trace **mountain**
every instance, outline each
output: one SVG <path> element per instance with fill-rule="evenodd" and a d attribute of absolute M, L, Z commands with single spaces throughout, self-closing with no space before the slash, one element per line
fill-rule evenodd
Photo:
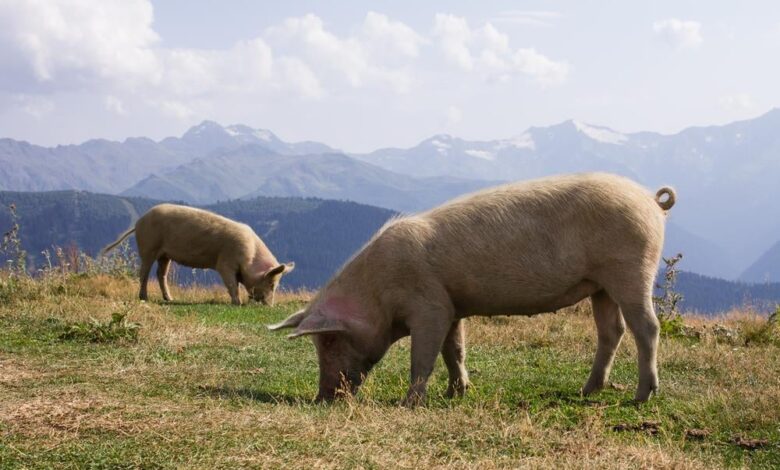
<path fill-rule="evenodd" d="M 607 171 L 626 175 L 653 189 L 665 184 L 675 186 L 679 200 L 669 214 L 667 254 L 683 250 L 687 269 L 735 280 L 777 242 L 780 231 L 780 141 L 780 109 L 776 109 L 756 118 L 720 126 L 692 127 L 670 136 L 649 132 L 628 133 L 572 120 L 546 127 L 531 127 L 512 138 L 487 141 L 471 141 L 438 134 L 409 149 L 391 148 L 364 154 L 345 155 L 317 142 L 286 143 L 267 130 L 204 121 L 179 137 L 170 137 L 157 142 L 143 138 L 126 139 L 123 143 L 95 139 L 84 144 L 46 148 L 8 139 L 0 139 L 0 189 L 26 190 L 75 189 L 203 203 L 256 196 L 311 196 L 351 200 L 404 211 L 425 209 L 453 196 L 502 181 L 527 179 L 558 173 L 585 171 Z M 780 281 L 774 271 L 766 271 L 769 281 Z"/>
<path fill-rule="evenodd" d="M 746 282 L 764 283 L 770 280 L 775 280 L 780 279 L 780 241 L 779 241 L 771 247 L 741 274 L 739 279 Z"/>
<path fill-rule="evenodd" d="M 626 137 L 613 131 L 586 125 L 571 120 L 557 125 L 541 128 L 532 127 L 515 138 L 487 141 L 469 141 L 446 135 L 436 135 L 409 149 L 382 149 L 366 154 L 355 154 L 354 157 L 396 172 L 421 177 L 446 176 L 491 180 L 512 180 L 527 179 L 559 173 L 585 171 L 608 171 L 626 174 L 630 171 L 622 159 L 629 159 L 631 155 L 617 155 L 614 146 L 622 144 Z"/>
<path fill-rule="evenodd" d="M 628 176 L 651 188 L 672 184 L 678 192 L 678 201 L 668 218 L 687 234 L 684 238 L 694 237 L 706 243 L 696 250 L 706 249 L 710 256 L 709 263 L 697 264 L 696 268 L 713 275 L 735 278 L 775 242 L 780 231 L 780 169 L 780 109 L 775 109 L 757 118 L 720 126 L 692 127 L 672 135 L 643 132 L 626 134 L 605 127 L 570 121 L 547 127 L 532 127 L 514 138 L 490 141 L 468 141 L 444 135 L 432 137 L 409 149 L 384 149 L 354 157 L 393 171 L 413 176 L 471 176 L 476 178 L 513 180 L 533 178 L 552 174 L 582 171 L 608 171 Z"/>
<path fill-rule="evenodd" d="M 260 145 L 246 145 L 236 149 L 216 152 L 204 158 L 200 158 L 160 175 L 151 175 L 123 193 L 123 195 L 178 200 L 199 204 L 210 203 L 221 200 L 248 198 L 259 196 L 311 197 L 352 201 L 410 212 L 428 208 L 460 194 L 478 189 L 495 183 L 447 177 L 417 179 L 392 172 L 338 153 L 328 153 L 308 155 L 282 155 Z"/>
<path fill-rule="evenodd" d="M 81 189 L 102 192 L 113 192 L 120 188 L 126 188 L 152 172 L 163 171 L 188 161 L 189 156 L 175 152 L 151 140 L 143 138 L 131 138 L 121 143 L 102 140 L 92 140 L 79 145 L 70 145 L 47 148 L 9 139 L 0 139 L 0 189 L 34 191 L 64 189 Z"/>
<path fill-rule="evenodd" d="M 265 242 L 280 261 L 296 261 L 296 268 L 284 281 L 285 288 L 319 287 L 390 218 L 396 214 L 390 210 L 348 202 L 293 198 L 261 198 L 226 202 L 203 207 L 210 210 L 250 225 Z M 52 253 L 55 246 L 66 248 L 74 246 L 93 256 L 125 230 L 137 214 L 142 214 L 159 202 L 150 199 L 123 197 L 79 191 L 56 191 L 37 193 L 13 192 L 0 192 L 0 229 L 4 233 L 12 226 L 8 205 L 14 202 L 18 214 L 22 244 L 28 255 L 28 265 L 34 270 L 42 266 L 45 261 L 42 251 L 47 250 Z M 177 268 L 175 276 L 179 283 L 191 283 L 194 275 L 189 268 Z M 211 283 L 220 282 L 215 274 L 198 273 L 197 281 Z M 6 256 L 0 252 L 0 261 L 4 264 Z"/>
<path fill-rule="evenodd" d="M 99 139 L 91 140 L 79 145 L 68 145 L 49 148 L 11 139 L 0 139 L 0 190 L 35 191 L 66 189 L 76 189 L 108 193 L 116 193 L 131 187 L 150 175 L 164 172 L 207 155 L 219 149 L 235 149 L 248 144 L 261 145 L 276 153 L 288 155 L 329 152 L 336 152 L 326 145 L 314 142 L 285 143 L 270 131 L 239 125 L 224 127 L 210 121 L 204 122 L 188 130 L 181 138 L 169 137 L 158 142 L 145 138 L 128 138 L 123 143 Z"/>

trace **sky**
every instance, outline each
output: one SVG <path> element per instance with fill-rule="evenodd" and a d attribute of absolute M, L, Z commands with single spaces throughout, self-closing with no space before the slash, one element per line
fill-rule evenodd
<path fill-rule="evenodd" d="M 120 140 L 133 136 L 160 138 L 181 133 L 204 120 L 269 129 L 287 141 L 316 140 L 350 152 L 364 152 L 383 147 L 409 147 L 432 135 L 444 133 L 472 140 L 506 138 L 519 135 L 528 127 L 549 125 L 572 119 L 610 127 L 623 132 L 650 131 L 673 133 L 690 126 L 713 125 L 754 117 L 780 105 L 780 1 L 544 1 L 330 1 L 80 0 L 0 0 L 0 136 L 46 145 L 77 143 L 93 138 Z"/>

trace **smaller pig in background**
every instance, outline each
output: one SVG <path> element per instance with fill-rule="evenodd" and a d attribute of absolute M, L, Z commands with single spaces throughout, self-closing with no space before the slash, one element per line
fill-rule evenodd
<path fill-rule="evenodd" d="M 126 231 L 115 241 L 103 249 L 102 253 L 106 254 L 134 232 L 141 261 L 139 298 L 147 301 L 147 287 L 150 271 L 154 262 L 158 263 L 157 275 L 164 300 L 172 301 L 167 282 L 167 275 L 171 260 L 191 268 L 214 269 L 219 273 L 229 293 L 233 304 L 240 305 L 239 284 L 243 284 L 252 299 L 267 305 L 273 305 L 275 292 L 283 275 L 294 269 L 295 263 L 280 264 L 265 244 L 249 226 L 205 210 L 173 204 L 161 204 L 152 208 L 137 220 L 134 227 Z"/>

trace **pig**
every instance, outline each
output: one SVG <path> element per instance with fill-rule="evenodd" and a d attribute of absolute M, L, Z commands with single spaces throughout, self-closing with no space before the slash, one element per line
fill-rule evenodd
<path fill-rule="evenodd" d="M 659 323 L 654 312 L 652 294 L 663 243 L 666 211 L 675 204 L 675 190 L 664 186 L 654 195 L 630 179 L 602 172 L 556 176 L 495 187 L 456 199 L 424 213 L 398 218 L 387 223 L 317 294 L 307 307 L 268 329 L 296 328 L 289 338 L 312 335 L 319 361 L 319 401 L 329 401 L 344 393 L 355 394 L 367 374 L 397 339 L 411 335 L 411 381 L 403 404 L 411 407 L 424 403 L 426 387 L 439 352 L 449 372 L 448 397 L 464 394 L 470 383 L 465 361 L 464 319 L 469 316 L 527 315 L 552 312 L 590 297 L 598 339 L 591 375 L 580 391 L 586 396 L 604 387 L 627 323 L 637 343 L 639 378 L 634 400 L 644 402 L 658 389 L 657 354 Z"/>
<path fill-rule="evenodd" d="M 205 210 L 173 204 L 160 204 L 152 208 L 137 220 L 134 227 L 126 231 L 115 241 L 103 249 L 104 255 L 134 232 L 141 261 L 139 299 L 148 300 L 147 285 L 150 271 L 154 262 L 158 263 L 157 276 L 164 300 L 172 301 L 167 282 L 167 276 L 171 260 L 191 268 L 214 269 L 219 273 L 229 293 L 233 304 L 240 305 L 239 284 L 243 284 L 252 299 L 266 305 L 273 305 L 275 292 L 282 276 L 294 269 L 295 263 L 280 264 L 264 243 L 248 225 L 237 222 Z"/>

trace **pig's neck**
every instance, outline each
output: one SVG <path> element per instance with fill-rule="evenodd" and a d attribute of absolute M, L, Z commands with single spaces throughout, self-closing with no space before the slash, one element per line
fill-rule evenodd
<path fill-rule="evenodd" d="M 248 275 L 252 283 L 261 277 L 265 273 L 272 268 L 277 266 L 279 264 L 264 244 L 261 243 L 263 242 L 259 240 L 255 248 L 255 252 L 246 269 Z"/>

